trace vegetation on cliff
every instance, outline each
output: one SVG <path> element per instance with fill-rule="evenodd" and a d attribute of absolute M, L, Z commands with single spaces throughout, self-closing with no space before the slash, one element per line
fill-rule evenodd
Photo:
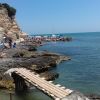
<path fill-rule="evenodd" d="M 0 7 L 2 7 L 6 8 L 8 12 L 8 16 L 11 18 L 13 18 L 13 15 L 14 17 L 16 13 L 16 9 L 12 7 L 6 3 L 2 3 L 2 5 L 0 2 Z"/>

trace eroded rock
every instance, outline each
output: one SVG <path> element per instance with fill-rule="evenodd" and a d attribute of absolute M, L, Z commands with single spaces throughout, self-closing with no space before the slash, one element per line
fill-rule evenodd
<path fill-rule="evenodd" d="M 76 91 L 73 92 L 69 95 L 62 99 L 63 100 L 91 100 L 89 99 L 81 93 Z"/>
<path fill-rule="evenodd" d="M 59 74 L 55 72 L 51 72 L 45 71 L 47 72 L 40 73 L 40 76 L 45 78 L 47 81 L 54 80 L 59 77 Z"/>

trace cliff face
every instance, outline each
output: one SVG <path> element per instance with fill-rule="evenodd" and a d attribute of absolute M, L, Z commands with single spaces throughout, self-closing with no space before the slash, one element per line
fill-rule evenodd
<path fill-rule="evenodd" d="M 15 18 L 15 15 L 11 16 L 10 16 L 7 8 L 2 4 L 0 4 L 0 39 L 2 39 L 2 37 L 4 34 L 10 36 L 8 37 L 13 37 L 11 38 L 15 40 L 18 39 L 21 35 L 22 34 L 21 30 L 18 25 Z"/>

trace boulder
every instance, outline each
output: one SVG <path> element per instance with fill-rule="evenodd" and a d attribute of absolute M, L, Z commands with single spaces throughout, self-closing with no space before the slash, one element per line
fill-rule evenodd
<path fill-rule="evenodd" d="M 40 76 L 45 78 L 47 81 L 54 80 L 59 77 L 59 74 L 55 72 L 51 72 L 45 71 L 47 72 L 40 73 Z"/>
<path fill-rule="evenodd" d="M 81 93 L 76 91 L 73 92 L 69 95 L 62 99 L 63 100 L 91 100 L 89 99 Z"/>

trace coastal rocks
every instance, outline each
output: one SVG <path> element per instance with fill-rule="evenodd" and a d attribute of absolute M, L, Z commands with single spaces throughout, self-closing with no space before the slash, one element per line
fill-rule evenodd
<path fill-rule="evenodd" d="M 100 95 L 94 94 L 88 94 L 90 95 L 85 95 L 91 100 L 100 100 Z"/>
<path fill-rule="evenodd" d="M 59 41 L 69 41 L 67 42 L 72 41 L 72 38 L 70 37 L 63 37 L 65 38 L 60 38 Z"/>
<path fill-rule="evenodd" d="M 48 56 L 53 58 L 56 59 L 56 64 L 58 64 L 62 62 L 63 61 L 71 60 L 71 58 L 70 57 L 61 55 L 56 53 L 51 53 L 46 51 L 44 52 L 43 52 L 42 56 L 48 57 Z M 55 66 L 55 65 L 54 64 L 54 66 Z"/>
<path fill-rule="evenodd" d="M 79 92 L 75 91 L 73 92 L 69 95 L 62 99 L 63 100 L 91 100 L 89 99 L 85 96 Z"/>
<path fill-rule="evenodd" d="M 58 78 L 59 74 L 54 72 L 51 72 L 50 70 L 55 67 L 56 67 L 59 61 L 59 63 L 64 60 L 69 60 L 69 57 L 60 55 L 55 53 L 51 53 L 46 51 L 29 51 L 28 48 L 26 49 L 19 46 L 19 48 L 6 49 L 0 52 L 0 72 L 4 72 L 10 69 L 11 68 L 18 68 L 23 67 L 31 70 L 36 72 L 36 73 L 40 74 L 40 76 L 45 78 L 47 80 L 56 80 L 54 79 Z M 0 86 L 1 88 L 5 88 L 8 89 L 10 86 L 11 88 L 11 84 L 9 87 L 7 85 L 6 87 L 6 82 L 8 85 L 7 81 L 8 83 L 8 80 L 1 80 L 0 83 L 1 81 L 1 86 Z M 2 85 L 3 83 L 4 85 L 4 87 Z M 11 82 L 10 80 L 10 82 L 9 85 Z"/>
<path fill-rule="evenodd" d="M 14 40 L 19 39 L 22 33 L 21 30 L 18 25 L 15 18 L 16 11 L 15 8 L 12 7 L 5 3 L 3 4 L 0 3 L 0 38 L 1 40 L 4 34 L 10 37 Z M 2 30 L 4 31 L 1 31 Z"/>
<path fill-rule="evenodd" d="M 0 58 L 6 58 L 6 53 L 4 53 L 0 52 Z"/>
<path fill-rule="evenodd" d="M 5 33 L 5 29 L 2 27 L 0 27 L 0 43 L 2 40 L 3 34 Z"/>
<path fill-rule="evenodd" d="M 39 51 L 35 52 L 21 49 L 8 49 L 1 52 L 0 68 L 0 70 L 4 70 L 5 71 L 11 68 L 20 67 L 24 67 L 34 71 L 38 73 L 40 73 L 48 70 L 54 67 L 56 67 L 56 65 L 66 58 L 67 58 L 66 60 L 67 60 L 69 59 L 66 57 L 62 57 L 61 55 L 51 53 L 47 52 L 49 53 L 45 52 L 47 53 L 43 52 L 37 52 Z M 4 56 L 1 55 L 4 54 Z"/>
<path fill-rule="evenodd" d="M 19 57 L 17 58 L 22 57 L 24 56 L 24 53 L 22 52 L 18 52 L 14 54 L 13 57 L 15 58 Z"/>
<path fill-rule="evenodd" d="M 61 55 L 60 55 L 58 60 L 55 62 L 58 64 L 62 62 L 63 61 L 71 60 L 71 58 L 67 56 L 68 57 Z"/>
<path fill-rule="evenodd" d="M 13 79 L 8 75 L 4 75 L 4 73 L 2 72 L 0 72 L 0 89 L 3 89 L 12 90 L 16 87 L 15 86 L 13 82 Z"/>
<path fill-rule="evenodd" d="M 6 80 L 0 80 L 0 89 L 2 89 L 13 90 L 15 87 L 14 83 L 12 82 L 14 81 L 8 80 L 10 81 Z"/>
<path fill-rule="evenodd" d="M 49 81 L 54 80 L 59 77 L 59 74 L 55 72 L 51 72 L 45 71 L 47 72 L 40 73 L 40 76 L 44 78 L 45 78 L 45 80 Z"/>
<path fill-rule="evenodd" d="M 37 50 L 35 46 L 29 46 L 28 52 L 29 51 L 37 51 Z"/>

